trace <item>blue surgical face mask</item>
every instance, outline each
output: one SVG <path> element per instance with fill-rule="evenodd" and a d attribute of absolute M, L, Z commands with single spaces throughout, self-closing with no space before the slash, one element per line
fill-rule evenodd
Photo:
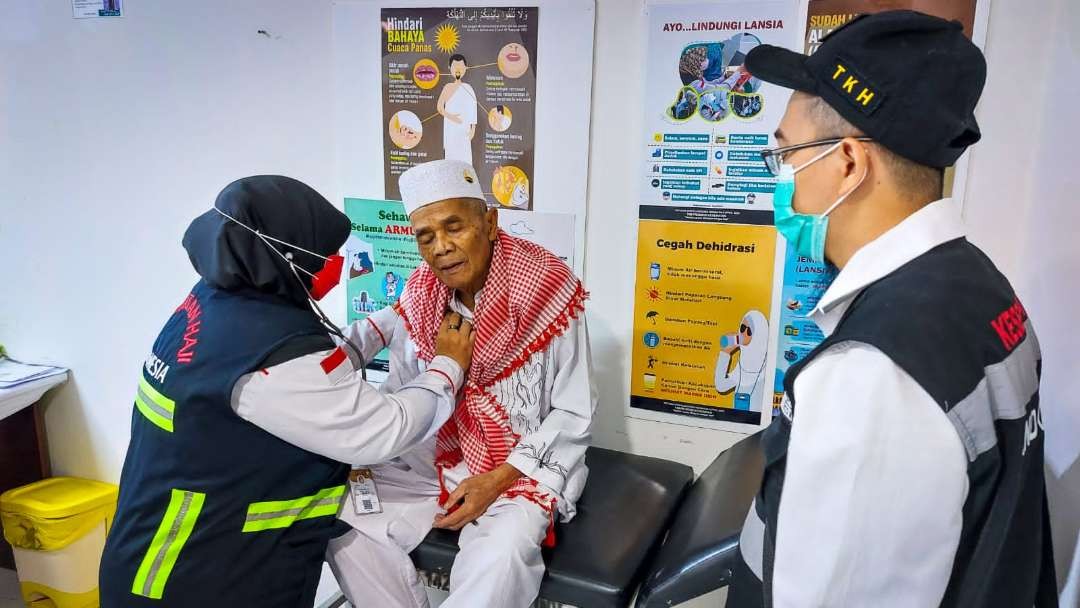
<path fill-rule="evenodd" d="M 795 174 L 836 150 L 842 142 L 838 142 L 807 162 L 797 167 L 789 164 L 782 164 L 773 198 L 775 227 L 796 250 L 799 255 L 820 262 L 825 262 L 825 245 L 829 220 L 828 215 L 859 187 L 866 177 L 865 173 L 855 188 L 841 196 L 821 215 L 797 213 L 793 208 L 793 200 L 795 189 Z"/>

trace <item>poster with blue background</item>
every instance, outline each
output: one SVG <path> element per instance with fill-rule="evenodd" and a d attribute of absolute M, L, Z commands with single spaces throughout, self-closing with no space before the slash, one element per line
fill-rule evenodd
<path fill-rule="evenodd" d="M 822 331 L 809 317 L 836 275 L 836 268 L 798 255 L 792 247 L 788 247 L 785 260 L 784 279 L 781 296 L 780 323 L 777 353 L 777 367 L 774 384 L 773 413 L 777 413 L 782 396 L 785 373 L 791 365 L 801 360 L 824 339 Z"/>

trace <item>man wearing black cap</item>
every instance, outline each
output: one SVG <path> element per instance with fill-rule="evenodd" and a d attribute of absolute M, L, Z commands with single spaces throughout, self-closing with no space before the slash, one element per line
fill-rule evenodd
<path fill-rule="evenodd" d="M 728 597 L 730 606 L 1053 606 L 1056 594 L 1043 474 L 1043 427 L 1039 407 L 1040 354 L 1035 333 L 1010 285 L 983 253 L 966 241 L 955 204 L 941 197 L 943 170 L 981 137 L 973 112 L 985 81 L 986 61 L 957 24 L 906 10 L 861 17 L 831 34 L 812 57 L 765 45 L 751 51 L 745 64 L 754 76 L 795 90 L 775 137 L 780 147 L 762 152 L 767 165 L 779 178 L 774 198 L 776 226 L 800 255 L 837 265 L 839 274 L 811 315 L 828 338 L 785 375 L 782 412 L 764 434 L 766 473 L 740 539 L 741 560 Z"/>

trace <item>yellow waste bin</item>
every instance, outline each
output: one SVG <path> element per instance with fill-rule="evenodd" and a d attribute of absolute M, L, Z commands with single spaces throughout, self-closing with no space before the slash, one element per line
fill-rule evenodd
<path fill-rule="evenodd" d="M 98 573 L 105 540 L 115 514 L 118 496 L 118 486 L 97 481 L 66 477 L 48 479 L 0 494 L 0 517 L 5 539 L 12 545 L 24 602 L 35 608 L 95 608 L 99 606 Z"/>

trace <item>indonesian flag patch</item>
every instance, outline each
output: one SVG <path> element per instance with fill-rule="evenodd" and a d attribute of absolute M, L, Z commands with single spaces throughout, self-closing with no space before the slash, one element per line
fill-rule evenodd
<path fill-rule="evenodd" d="M 352 368 L 347 355 L 343 348 L 339 346 L 319 363 L 331 384 L 336 384 L 352 371 Z"/>

